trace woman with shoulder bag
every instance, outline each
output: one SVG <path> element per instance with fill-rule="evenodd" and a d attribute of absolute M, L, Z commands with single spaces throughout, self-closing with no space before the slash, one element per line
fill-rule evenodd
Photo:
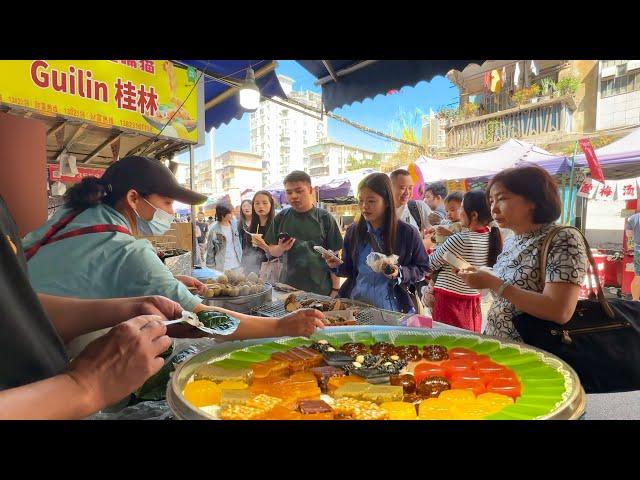
<path fill-rule="evenodd" d="M 580 231 L 573 228 L 559 228 L 554 223 L 561 214 L 561 203 L 557 185 L 549 173 L 535 165 L 504 170 L 491 180 L 487 191 L 493 217 L 500 227 L 511 229 L 515 235 L 507 239 L 492 272 L 472 269 L 457 274 L 471 287 L 478 289 L 491 289 L 497 298 L 489 312 L 487 326 L 484 333 L 507 339 L 526 342 L 555 354 L 567 361 L 577 372 L 587 393 L 640 388 L 640 335 L 632 328 L 622 338 L 617 335 L 629 326 L 629 307 L 624 305 L 613 313 L 600 288 L 598 295 L 602 306 L 594 301 L 579 301 L 580 287 L 587 273 L 590 254 L 587 243 Z M 588 323 L 595 329 L 575 329 L 573 336 L 569 335 L 575 324 Z M 626 342 L 629 352 L 618 352 L 615 343 L 620 341 Z M 611 324 L 615 327 L 600 328 L 604 324 Z"/>

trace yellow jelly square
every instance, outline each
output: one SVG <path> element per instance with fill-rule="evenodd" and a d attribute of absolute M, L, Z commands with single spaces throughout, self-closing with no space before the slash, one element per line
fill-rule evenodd
<path fill-rule="evenodd" d="M 476 399 L 475 395 L 472 391 L 460 389 L 452 389 L 441 392 L 438 398 L 444 400 L 455 401 L 473 401 Z"/>
<path fill-rule="evenodd" d="M 216 404 L 219 403 L 221 390 L 217 384 L 208 380 L 197 380 L 186 385 L 183 391 L 183 395 L 188 402 L 194 406 L 199 407 Z"/>

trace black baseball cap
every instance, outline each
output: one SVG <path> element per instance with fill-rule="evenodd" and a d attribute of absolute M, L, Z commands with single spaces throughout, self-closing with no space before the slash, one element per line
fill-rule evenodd
<path fill-rule="evenodd" d="M 101 182 L 105 185 L 108 193 L 118 197 L 124 194 L 130 189 L 134 189 L 144 194 L 159 194 L 193 206 L 207 201 L 207 196 L 200 194 L 180 185 L 172 172 L 160 161 L 152 158 L 139 156 L 128 156 L 117 161 L 107 168 L 101 178 Z"/>

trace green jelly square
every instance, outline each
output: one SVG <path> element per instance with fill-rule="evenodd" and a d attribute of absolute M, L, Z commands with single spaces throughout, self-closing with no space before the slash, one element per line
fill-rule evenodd
<path fill-rule="evenodd" d="M 503 410 L 497 413 L 484 417 L 485 420 L 530 420 L 533 418 L 529 415 L 527 415 L 517 412 L 505 412 L 503 408 Z"/>
<path fill-rule="evenodd" d="M 494 351 L 499 350 L 500 346 L 499 342 L 493 341 L 482 341 L 477 345 L 472 348 L 477 354 L 489 354 Z"/>
<path fill-rule="evenodd" d="M 398 335 L 393 343 L 397 346 L 407 346 L 414 345 L 420 347 L 430 344 L 432 338 L 427 336 L 421 335 Z"/>
<path fill-rule="evenodd" d="M 545 408 L 549 411 L 561 400 L 561 396 L 555 396 L 551 395 L 547 396 L 541 395 L 521 395 L 516 402 L 517 405 L 531 406 L 536 407 Z"/>
<path fill-rule="evenodd" d="M 565 393 L 565 389 L 564 384 L 560 385 L 539 385 L 523 383 L 521 381 L 522 385 L 522 396 L 531 396 L 529 395 L 538 396 L 552 396 L 560 398 Z"/>
<path fill-rule="evenodd" d="M 249 348 L 248 349 L 249 352 L 267 355 L 272 355 L 272 354 L 284 350 L 277 349 L 270 346 L 264 345 L 256 345 L 258 346 L 253 346 Z"/>
<path fill-rule="evenodd" d="M 245 368 L 249 368 L 253 362 L 236 360 L 230 359 L 224 359 L 212 364 L 222 368 L 232 369 Z"/>
<path fill-rule="evenodd" d="M 375 343 L 380 342 L 391 343 L 391 338 L 389 334 L 385 332 L 375 332 L 373 336 L 374 336 Z"/>
<path fill-rule="evenodd" d="M 349 335 L 345 333 L 339 333 L 337 334 L 332 334 L 327 336 L 326 339 L 328 342 L 335 346 L 341 346 L 342 344 L 349 343 L 353 342 L 352 337 Z"/>
<path fill-rule="evenodd" d="M 285 351 L 290 349 L 290 347 L 276 342 L 270 342 L 265 344 L 259 345 L 261 346 L 270 348 L 276 351 Z"/>
<path fill-rule="evenodd" d="M 525 404 L 517 404 L 507 406 L 501 411 L 504 413 L 513 415 L 516 414 L 522 415 L 532 419 L 541 415 L 544 415 L 549 413 L 551 409 L 545 406 Z"/>
<path fill-rule="evenodd" d="M 530 363 L 535 361 L 539 361 L 539 357 L 534 353 L 523 353 L 517 356 L 509 357 L 502 359 L 499 363 L 508 367 Z"/>
<path fill-rule="evenodd" d="M 542 368 L 538 369 L 532 369 L 523 373 L 521 375 L 524 380 L 535 381 L 544 381 L 542 380 L 554 381 L 558 383 L 564 384 L 564 378 L 561 373 L 551 368 Z"/>
<path fill-rule="evenodd" d="M 514 365 L 511 367 L 515 372 L 523 374 L 523 375 L 529 372 L 533 372 L 553 370 L 553 369 L 539 360 L 531 361 L 526 363 Z"/>
<path fill-rule="evenodd" d="M 250 351 L 239 351 L 232 353 L 229 357 L 230 359 L 243 361 L 255 363 L 264 361 L 270 358 L 271 354 L 267 354 Z"/>
<path fill-rule="evenodd" d="M 301 346 L 306 346 L 311 344 L 312 342 L 311 340 L 303 338 L 293 338 L 291 339 L 286 341 L 281 344 L 288 346 L 289 348 L 293 348 Z"/>
<path fill-rule="evenodd" d="M 465 337 L 460 337 L 451 345 L 454 347 L 473 349 L 473 347 L 474 347 L 479 344 L 479 340 L 475 338 Z"/>
<path fill-rule="evenodd" d="M 444 346 L 448 348 L 452 348 L 451 347 L 458 339 L 458 337 L 451 336 L 447 335 L 442 335 L 444 336 L 439 336 L 434 339 L 433 344 Z"/>
<path fill-rule="evenodd" d="M 511 347 L 505 347 L 491 353 L 490 356 L 494 361 L 498 361 L 501 359 L 513 358 L 522 354 L 518 349 Z"/>
<path fill-rule="evenodd" d="M 371 333 L 369 332 L 356 332 L 354 336 L 354 341 L 358 343 L 362 343 L 365 345 L 371 345 L 375 343 L 375 339 Z"/>

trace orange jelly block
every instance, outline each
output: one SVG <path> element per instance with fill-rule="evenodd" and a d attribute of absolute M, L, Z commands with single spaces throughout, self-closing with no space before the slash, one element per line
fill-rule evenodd
<path fill-rule="evenodd" d="M 313 349 L 306 347 L 295 347 L 287 352 L 299 356 L 304 359 L 305 363 L 305 368 L 311 368 L 316 367 L 323 364 L 324 360 L 323 355 L 319 352 Z"/>
<path fill-rule="evenodd" d="M 294 354 L 289 351 L 284 352 L 279 352 L 272 354 L 271 359 L 280 361 L 288 363 L 289 368 L 292 372 L 304 370 L 305 368 L 305 360 L 299 356 Z"/>
<path fill-rule="evenodd" d="M 266 412 L 261 416 L 261 419 L 266 420 L 300 420 L 303 418 L 301 413 L 289 408 L 287 408 L 281 405 L 278 405 Z"/>
<path fill-rule="evenodd" d="M 258 380 L 271 377 L 285 376 L 289 374 L 289 366 L 288 362 L 271 359 L 261 362 L 252 364 L 251 369 L 253 370 L 254 380 Z"/>

